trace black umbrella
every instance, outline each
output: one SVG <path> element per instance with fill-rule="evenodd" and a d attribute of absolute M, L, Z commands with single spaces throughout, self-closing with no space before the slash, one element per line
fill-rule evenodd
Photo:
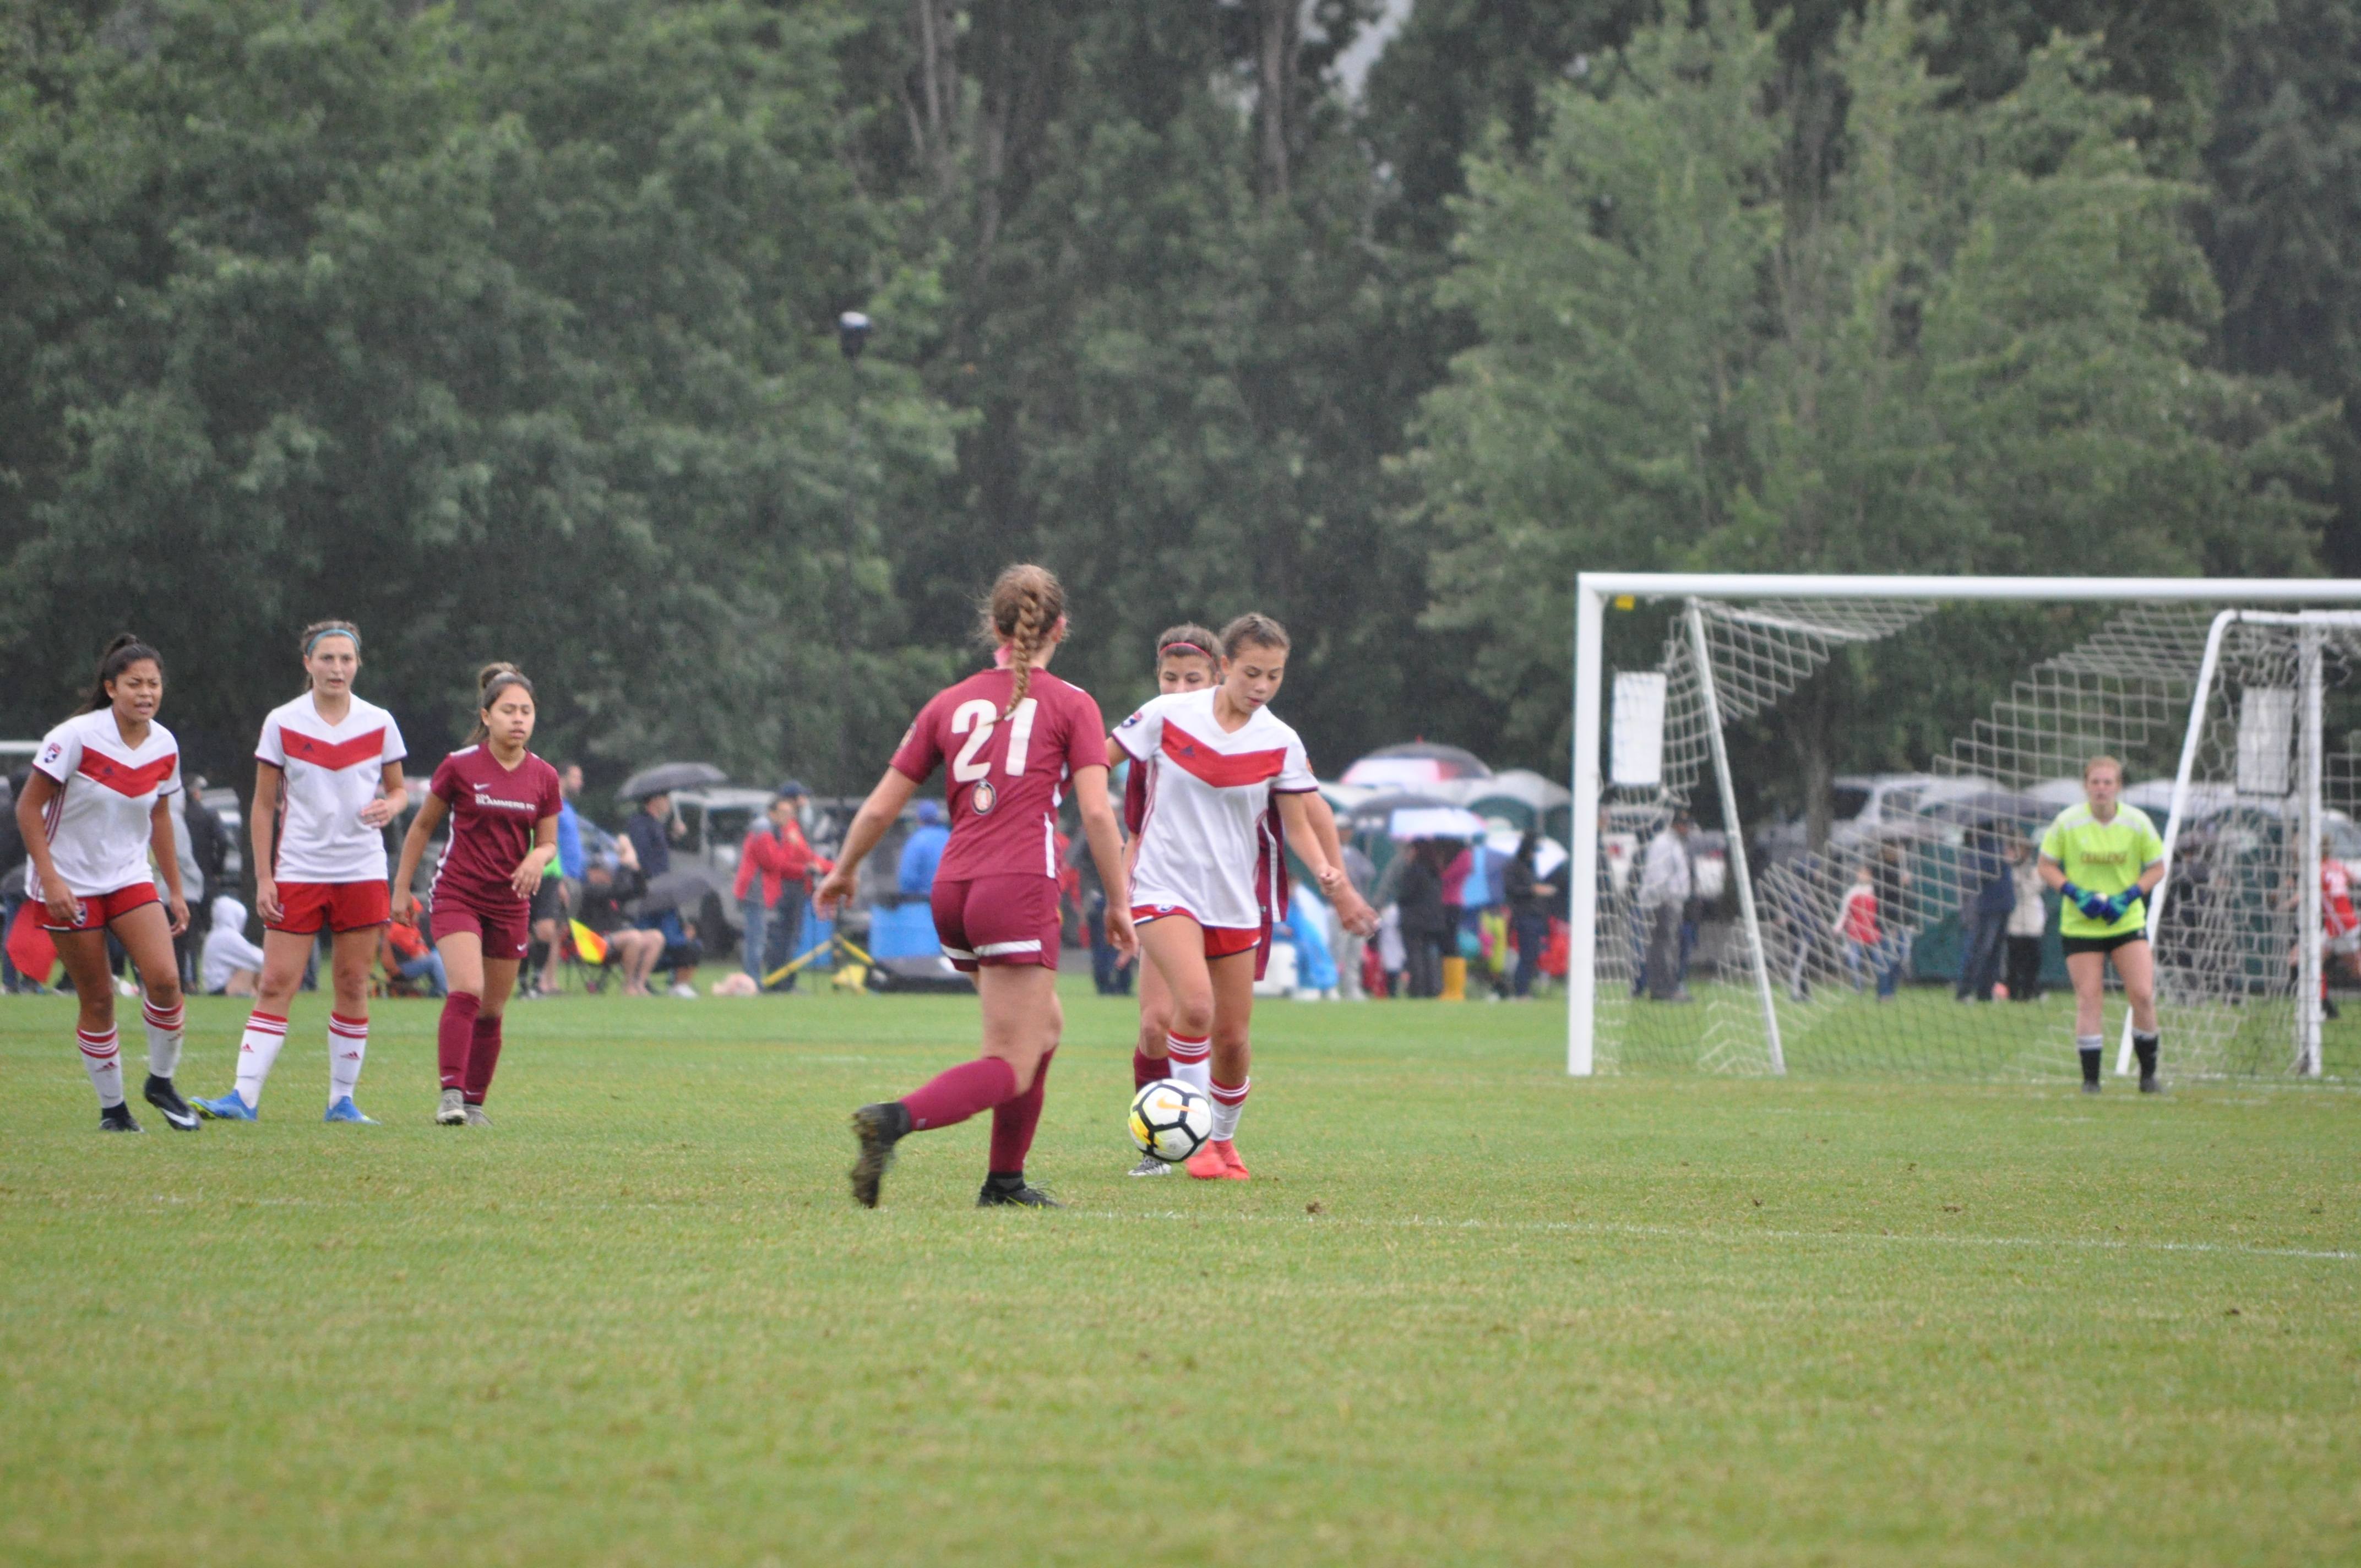
<path fill-rule="evenodd" d="M 635 800 L 676 790 L 727 784 L 729 775 L 716 766 L 703 762 L 674 762 L 645 769 L 630 776 L 616 793 L 620 798 Z"/>

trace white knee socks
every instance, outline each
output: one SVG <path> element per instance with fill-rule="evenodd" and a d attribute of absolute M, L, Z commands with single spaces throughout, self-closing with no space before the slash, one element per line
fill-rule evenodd
<path fill-rule="evenodd" d="M 250 1016 L 240 1043 L 236 1079 L 236 1092 L 249 1109 L 258 1108 L 262 1089 L 286 1040 L 287 1018 L 265 1014 L 257 1009 Z"/>
<path fill-rule="evenodd" d="M 332 1106 L 353 1094 L 366 1055 L 368 1025 L 367 1018 L 352 1018 L 332 1012 L 329 1027 L 330 1086 L 327 1103 Z"/>
<path fill-rule="evenodd" d="M 185 1021 L 185 1003 L 177 1003 L 168 1011 L 160 1010 L 143 998 L 143 1017 L 148 1047 L 149 1070 L 152 1075 L 170 1080 L 175 1075 L 182 1049 Z"/>
<path fill-rule="evenodd" d="M 1191 1039 L 1174 1034 L 1168 1034 L 1168 1047 L 1170 1077 L 1190 1084 L 1201 1092 L 1210 1092 L 1210 1036 Z"/>
<path fill-rule="evenodd" d="M 1251 1084 L 1250 1077 L 1234 1086 L 1215 1081 L 1211 1083 L 1210 1092 L 1213 1102 L 1213 1139 L 1226 1143 L 1234 1138 Z"/>
<path fill-rule="evenodd" d="M 115 1029 L 111 1026 L 99 1033 L 77 1027 L 77 1039 L 85 1067 L 103 1109 L 111 1109 L 124 1103 L 125 1098 L 119 1061 L 118 1037 Z"/>

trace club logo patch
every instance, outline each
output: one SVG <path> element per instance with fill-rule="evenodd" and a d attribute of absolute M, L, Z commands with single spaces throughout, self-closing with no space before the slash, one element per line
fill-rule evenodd
<path fill-rule="evenodd" d="M 993 785 L 988 780 L 976 784 L 972 795 L 972 804 L 973 811 L 979 816 L 987 814 L 993 809 L 996 800 L 996 795 Z"/>

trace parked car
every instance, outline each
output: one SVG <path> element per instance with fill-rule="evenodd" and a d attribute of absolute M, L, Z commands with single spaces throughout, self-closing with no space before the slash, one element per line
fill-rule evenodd
<path fill-rule="evenodd" d="M 2000 789 L 1996 782 L 1978 774 L 1940 775 L 1927 773 L 1894 773 L 1863 775 L 1839 775 L 1832 781 L 1830 843 L 1839 846 L 1888 839 L 1916 839 L 1942 831 L 1942 825 L 1923 814 L 1937 803 Z M 1800 817 L 1779 822 L 1759 831 L 1754 841 L 1764 866 L 1801 854 L 1806 847 L 1807 822 Z"/>

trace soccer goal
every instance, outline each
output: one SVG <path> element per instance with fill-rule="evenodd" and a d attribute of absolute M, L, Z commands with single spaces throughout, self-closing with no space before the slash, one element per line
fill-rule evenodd
<path fill-rule="evenodd" d="M 2082 761 L 2101 753 L 2125 761 L 2127 802 L 2147 811 L 2166 840 L 2167 878 L 2147 904 L 2168 1072 L 2179 1077 L 2321 1073 L 2324 980 L 2361 985 L 2361 955 L 2323 934 L 2323 866 L 2361 873 L 2361 729 L 2331 741 L 2329 716 L 2361 662 L 2361 581 L 1881 577 L 1589 573 L 1577 582 L 1568 1070 L 1576 1075 L 1643 1068 L 1774 1074 L 1797 1070 L 2035 1080 L 2077 1075 L 2071 995 L 2064 981 L 2054 894 L 2044 899 L 2037 938 L 2017 874 L 2056 812 L 2080 799 Z M 1780 707 L 1846 649 L 1909 636 L 1936 616 L 2046 606 L 2078 628 L 2071 644 L 1973 694 L 1979 710 L 1918 774 L 1888 776 L 1817 845 L 1794 831 L 1749 853 L 1731 770 L 1731 727 L 1777 725 Z M 1629 614 L 1662 628 L 1653 663 L 1610 673 L 1604 664 L 1609 616 Z M 2128 1019 L 2111 992 L 2108 1021 L 2129 1071 Z M 1993 910 L 2001 881 L 2012 883 L 2013 927 Z M 1961 979 L 2007 1000 L 1959 1003 Z"/>

